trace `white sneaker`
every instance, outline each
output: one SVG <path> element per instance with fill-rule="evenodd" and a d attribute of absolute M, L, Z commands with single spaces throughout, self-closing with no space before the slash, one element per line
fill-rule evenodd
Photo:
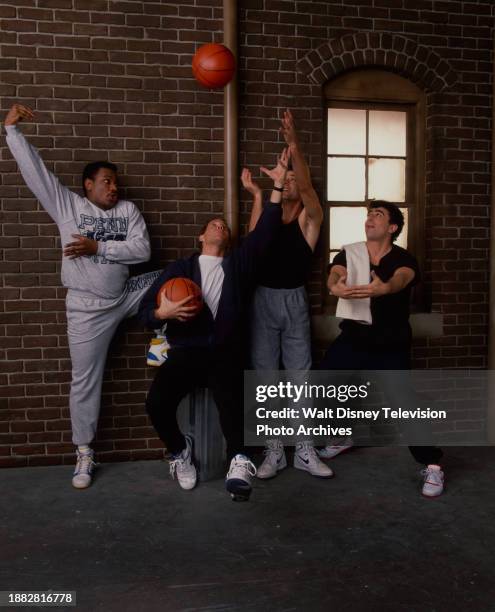
<path fill-rule="evenodd" d="M 147 365 L 157 367 L 161 366 L 168 358 L 168 350 L 171 348 L 165 336 L 157 336 L 151 340 L 148 351 L 147 358 Z"/>
<path fill-rule="evenodd" d="M 301 442 L 296 445 L 294 456 L 294 468 L 308 471 L 311 475 L 323 478 L 331 478 L 334 474 L 332 470 L 320 460 L 314 447 L 312 442 Z"/>
<path fill-rule="evenodd" d="M 94 453 L 92 449 L 89 449 L 89 452 L 85 452 L 83 453 L 76 449 L 77 459 L 76 465 L 72 480 L 72 484 L 75 488 L 82 489 L 89 487 L 92 481 L 92 474 L 96 465 L 94 461 Z"/>
<path fill-rule="evenodd" d="M 186 447 L 179 455 L 169 462 L 170 472 L 173 480 L 176 476 L 179 484 L 183 489 L 188 490 L 192 489 L 195 487 L 197 480 L 197 474 L 196 469 L 192 461 L 192 437 L 186 434 Z"/>
<path fill-rule="evenodd" d="M 347 437 L 335 441 L 335 444 L 328 444 L 323 448 L 316 451 L 321 459 L 331 459 L 342 453 L 347 451 L 353 447 L 353 442 L 352 438 Z"/>
<path fill-rule="evenodd" d="M 422 495 L 428 497 L 436 497 L 442 494 L 444 487 L 444 474 L 439 465 L 431 464 L 421 471 L 421 475 L 424 476 L 424 482 L 422 490 Z"/>
<path fill-rule="evenodd" d="M 234 501 L 248 501 L 252 488 L 251 483 L 252 477 L 255 477 L 257 471 L 254 465 L 245 455 L 237 454 L 231 461 L 229 469 L 226 478 L 226 488 Z"/>
<path fill-rule="evenodd" d="M 283 445 L 279 439 L 266 440 L 266 448 L 264 451 L 265 459 L 257 470 L 256 476 L 261 479 L 268 479 L 276 476 L 277 472 L 287 467 L 287 463 Z"/>

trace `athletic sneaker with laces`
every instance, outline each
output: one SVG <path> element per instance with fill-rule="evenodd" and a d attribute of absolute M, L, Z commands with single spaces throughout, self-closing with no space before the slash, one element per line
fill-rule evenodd
<path fill-rule="evenodd" d="M 439 465 L 432 464 L 421 470 L 421 474 L 424 478 L 424 482 L 422 490 L 422 495 L 426 497 L 436 497 L 442 494 L 444 487 L 444 474 Z"/>
<path fill-rule="evenodd" d="M 197 480 L 197 474 L 196 469 L 192 461 L 192 448 L 193 444 L 192 437 L 188 435 L 185 436 L 186 444 L 186 448 L 179 454 L 173 456 L 173 459 L 169 462 L 170 472 L 173 480 L 176 477 L 179 484 L 182 489 L 187 490 L 193 489 L 195 487 Z"/>
<path fill-rule="evenodd" d="M 232 458 L 230 465 L 229 470 L 226 476 L 226 488 L 234 501 L 248 501 L 252 489 L 251 482 L 252 478 L 256 475 L 257 470 L 253 463 L 244 454 L 237 454 Z"/>
<path fill-rule="evenodd" d="M 82 452 L 78 449 L 76 450 L 77 458 L 76 466 L 73 475 L 72 484 L 75 488 L 82 489 L 87 488 L 91 485 L 92 479 L 92 474 L 96 465 L 94 461 L 94 452 L 91 448 L 87 452 Z"/>
<path fill-rule="evenodd" d="M 342 453 L 347 451 L 353 447 L 353 442 L 352 438 L 346 437 L 339 440 L 335 440 L 333 444 L 328 444 L 323 448 L 316 451 L 321 459 L 331 459 Z"/>
<path fill-rule="evenodd" d="M 294 456 L 294 468 L 308 471 L 311 475 L 322 478 L 331 478 L 334 474 L 332 470 L 320 460 L 312 442 L 301 442 L 296 445 Z"/>
<path fill-rule="evenodd" d="M 157 367 L 161 366 L 168 358 L 168 351 L 170 348 L 166 337 L 161 335 L 157 335 L 157 337 L 153 338 L 150 343 L 148 352 L 147 357 L 147 365 Z"/>
<path fill-rule="evenodd" d="M 265 459 L 257 470 L 256 476 L 261 479 L 267 479 L 275 477 L 279 471 L 287 467 L 286 457 L 283 445 L 279 439 L 266 440 L 266 447 L 264 451 Z"/>

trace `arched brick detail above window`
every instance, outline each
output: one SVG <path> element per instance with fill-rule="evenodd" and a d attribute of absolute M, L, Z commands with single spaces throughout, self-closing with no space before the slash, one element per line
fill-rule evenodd
<path fill-rule="evenodd" d="M 344 72 L 355 68 L 372 67 L 385 68 L 402 75 L 429 91 L 439 92 L 451 88 L 457 81 L 457 76 L 447 61 L 434 51 L 423 45 L 417 45 L 414 41 L 403 36 L 384 33 L 361 32 L 359 33 L 346 35 L 338 39 L 332 39 L 306 55 L 297 65 L 298 70 L 305 75 L 315 84 L 322 84 Z"/>

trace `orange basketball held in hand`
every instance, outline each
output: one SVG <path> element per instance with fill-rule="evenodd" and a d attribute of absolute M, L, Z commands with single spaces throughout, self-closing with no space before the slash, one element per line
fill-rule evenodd
<path fill-rule="evenodd" d="M 157 295 L 157 306 L 160 306 L 161 296 L 163 293 L 167 299 L 173 302 L 178 302 L 189 296 L 194 296 L 191 300 L 183 305 L 189 307 L 194 307 L 196 311 L 191 311 L 195 316 L 199 313 L 203 307 L 202 293 L 200 287 L 189 278 L 183 278 L 179 277 L 170 279 L 163 284 Z"/>
<path fill-rule="evenodd" d="M 212 43 L 201 46 L 195 53 L 192 64 L 192 72 L 197 81 L 204 87 L 212 89 L 221 88 L 225 86 L 233 77 L 235 70 L 235 59 L 232 53 L 228 48 L 221 44 Z"/>

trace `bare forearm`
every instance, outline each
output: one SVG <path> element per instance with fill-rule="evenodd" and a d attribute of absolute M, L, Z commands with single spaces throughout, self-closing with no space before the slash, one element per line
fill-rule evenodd
<path fill-rule="evenodd" d="M 312 189 L 312 183 L 311 181 L 309 167 L 298 142 L 290 145 L 290 148 L 292 164 L 296 179 L 299 191 L 302 192 L 306 190 Z"/>
<path fill-rule="evenodd" d="M 407 273 L 395 273 L 389 280 L 386 284 L 388 285 L 389 289 L 388 293 L 392 294 L 397 293 L 403 289 L 407 286 L 411 279 Z"/>
<path fill-rule="evenodd" d="M 323 219 L 323 211 L 317 194 L 312 184 L 308 165 L 302 152 L 298 145 L 291 145 L 291 153 L 293 166 L 297 185 L 306 211 L 306 215 L 313 221 L 321 223 Z"/>

